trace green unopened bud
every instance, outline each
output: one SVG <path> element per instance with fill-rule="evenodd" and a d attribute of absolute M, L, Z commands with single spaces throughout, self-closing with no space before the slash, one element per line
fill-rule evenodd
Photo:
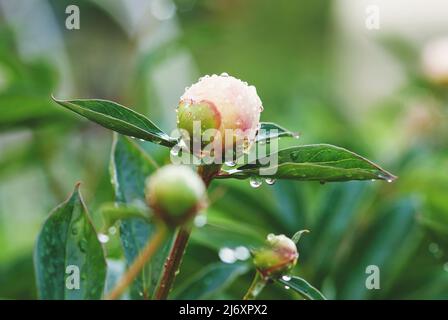
<path fill-rule="evenodd" d="M 303 232 L 307 232 L 307 229 L 294 234 L 293 240 L 283 235 L 278 235 L 270 234 L 267 236 L 266 245 L 259 249 L 253 251 L 253 261 L 258 271 L 266 278 L 280 276 L 288 272 L 296 265 L 299 255 L 296 244 Z"/>
<path fill-rule="evenodd" d="M 168 165 L 158 170 L 151 176 L 147 179 L 145 194 L 148 205 L 154 210 L 155 215 L 171 226 L 177 226 L 186 223 L 191 220 L 200 209 L 205 206 L 206 194 L 206 189 L 204 183 L 197 173 L 190 168 L 186 166 Z"/>

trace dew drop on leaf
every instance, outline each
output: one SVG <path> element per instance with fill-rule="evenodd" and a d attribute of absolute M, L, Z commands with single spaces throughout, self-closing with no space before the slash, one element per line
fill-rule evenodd
<path fill-rule="evenodd" d="M 290 281 L 291 279 L 291 277 L 287 275 L 282 276 L 282 279 L 285 281 Z"/>
<path fill-rule="evenodd" d="M 236 162 L 234 161 L 229 161 L 225 162 L 226 165 L 230 167 L 232 167 L 236 166 Z"/>
<path fill-rule="evenodd" d="M 102 244 L 103 242 L 103 244 L 108 242 L 109 241 L 109 237 L 105 234 L 100 234 L 102 233 L 98 234 L 98 239 Z"/>
<path fill-rule="evenodd" d="M 257 188 L 261 186 L 262 184 L 262 180 L 258 177 L 251 177 L 250 180 L 250 186 L 254 188 Z"/>
<path fill-rule="evenodd" d="M 113 226 L 108 229 L 108 233 L 111 235 L 115 235 L 117 231 L 117 228 Z"/>
<path fill-rule="evenodd" d="M 71 231 L 72 235 L 77 235 L 79 232 L 78 228 L 75 226 L 73 227 L 72 227 Z"/>
<path fill-rule="evenodd" d="M 268 185 L 272 185 L 275 184 L 276 180 L 277 179 L 271 178 L 266 178 L 265 181 Z"/>
<path fill-rule="evenodd" d="M 80 251 L 84 253 L 85 253 L 87 249 L 88 243 L 86 239 L 81 239 L 78 244 L 79 246 Z"/>

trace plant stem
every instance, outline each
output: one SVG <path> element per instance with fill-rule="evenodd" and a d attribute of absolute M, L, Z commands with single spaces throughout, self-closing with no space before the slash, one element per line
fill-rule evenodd
<path fill-rule="evenodd" d="M 257 270 L 256 273 L 251 285 L 243 298 L 243 300 L 254 300 L 258 296 L 265 286 L 267 282 L 267 281 Z"/>
<path fill-rule="evenodd" d="M 179 268 L 187 244 L 190 236 L 192 225 L 180 227 L 178 231 L 173 245 L 169 255 L 166 261 L 164 273 L 163 274 L 158 287 L 154 296 L 156 300 L 163 300 L 167 299 L 169 293 L 174 282 L 176 272 Z"/>
<path fill-rule="evenodd" d="M 174 241 L 174 243 L 167 259 L 163 274 L 154 296 L 155 300 L 165 300 L 167 298 L 175 279 L 176 273 L 180 266 L 192 229 L 192 225 L 183 225 L 179 230 Z M 213 179 L 221 169 L 222 165 L 213 164 L 205 166 L 199 166 L 198 172 L 207 187 L 207 189 Z"/>
<path fill-rule="evenodd" d="M 133 263 L 128 269 L 117 285 L 105 299 L 108 300 L 114 300 L 119 298 L 136 277 L 142 269 L 146 263 L 155 253 L 162 243 L 166 235 L 166 226 L 160 223 L 157 227 L 157 231 L 154 236 L 150 239 L 144 249 L 140 253 Z"/>

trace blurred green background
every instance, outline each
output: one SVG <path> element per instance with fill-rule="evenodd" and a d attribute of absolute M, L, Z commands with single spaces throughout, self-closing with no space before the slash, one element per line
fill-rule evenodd
<path fill-rule="evenodd" d="M 281 141 L 282 146 L 293 143 L 331 143 L 345 147 L 369 158 L 400 177 L 396 182 L 307 183 L 287 181 L 252 189 L 247 181 L 214 181 L 210 193 L 212 201 L 206 226 L 194 230 L 173 294 L 193 298 L 242 298 L 254 272 L 236 268 L 225 282 L 201 295 L 183 290 L 190 282 L 209 281 L 196 273 L 223 266 L 223 248 L 250 247 L 259 244 L 270 233 L 291 235 L 302 228 L 312 232 L 301 240 L 299 264 L 293 272 L 304 277 L 331 299 L 448 299 L 448 88 L 430 81 L 421 70 L 421 56 L 426 44 L 439 37 L 448 36 L 448 5 L 444 0 L 418 1 L 396 1 L 178 0 L 0 0 L 0 299 L 36 299 L 32 259 L 32 250 L 39 229 L 49 211 L 66 198 L 77 181 L 82 181 L 82 191 L 94 220 L 101 228 L 100 205 L 114 201 L 108 170 L 112 133 L 57 106 L 50 99 L 51 94 L 61 98 L 102 98 L 117 101 L 147 115 L 169 133 L 174 127 L 177 102 L 185 87 L 196 81 L 200 75 L 225 72 L 255 85 L 264 105 L 261 121 L 272 121 L 303 134 L 299 141 Z M 79 5 L 81 22 L 79 31 L 65 28 L 66 7 L 71 4 Z M 366 267 L 373 264 L 380 267 L 381 290 L 366 290 Z M 370 30 L 365 26 L 366 6 L 376 4 L 380 10 L 380 30 Z M 295 298 L 294 293 L 272 284 L 262 293 L 261 298 L 272 299 Z M 141 143 L 161 164 L 169 162 L 169 150 L 147 143 Z M 116 235 L 112 235 L 107 247 L 109 258 L 119 261 L 121 254 Z"/>

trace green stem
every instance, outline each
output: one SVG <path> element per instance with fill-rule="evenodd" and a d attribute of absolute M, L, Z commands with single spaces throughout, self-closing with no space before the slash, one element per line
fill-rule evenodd
<path fill-rule="evenodd" d="M 191 233 L 191 226 L 182 226 L 178 231 L 172 247 L 166 262 L 163 274 L 158 287 L 155 294 L 154 298 L 157 300 L 163 300 L 167 299 L 168 295 L 175 280 L 176 272 L 179 268 Z"/>
<path fill-rule="evenodd" d="M 153 257 L 157 250 L 161 245 L 166 235 L 166 228 L 163 224 L 157 225 L 157 230 L 154 236 L 149 239 L 144 249 L 143 249 L 116 286 L 111 292 L 105 299 L 108 300 L 115 300 L 119 298 L 124 292 L 128 286 L 132 283 L 147 262 Z"/>
<path fill-rule="evenodd" d="M 255 300 L 257 297 L 261 292 L 265 286 L 267 282 L 267 279 L 263 277 L 262 276 L 257 270 L 256 273 L 251 285 L 243 298 L 243 300 Z"/>

